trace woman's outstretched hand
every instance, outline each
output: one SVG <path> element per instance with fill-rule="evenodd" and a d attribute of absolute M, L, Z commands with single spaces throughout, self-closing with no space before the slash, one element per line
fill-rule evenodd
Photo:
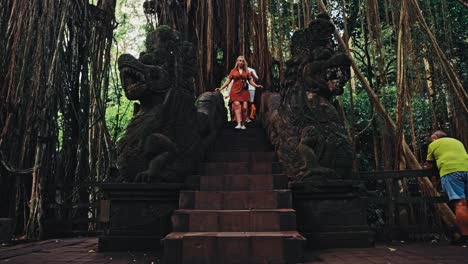
<path fill-rule="evenodd" d="M 221 90 L 221 88 L 219 86 L 217 89 L 216 87 L 214 91 L 217 92 Z"/>
<path fill-rule="evenodd" d="M 257 88 L 263 88 L 263 86 L 261 85 L 257 85 L 256 89 Z"/>

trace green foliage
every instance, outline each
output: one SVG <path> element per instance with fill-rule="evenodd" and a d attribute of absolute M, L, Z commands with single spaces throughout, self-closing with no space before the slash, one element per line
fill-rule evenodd
<path fill-rule="evenodd" d="M 371 137 L 372 137 L 372 127 L 369 123 L 373 121 L 374 116 L 372 107 L 366 92 L 361 89 L 357 90 L 353 91 L 354 118 L 355 128 L 355 133 L 360 134 L 357 138 L 357 155 L 360 162 L 360 170 L 368 170 L 371 168 L 373 148 Z M 350 90 L 347 86 L 342 97 L 343 107 L 348 118 L 349 119 L 351 115 Z"/>
<path fill-rule="evenodd" d="M 125 131 L 125 128 L 130 121 L 133 115 L 133 103 L 123 96 L 120 100 L 116 100 L 111 102 L 107 107 L 106 112 L 106 122 L 110 129 L 111 135 L 115 141 L 116 141 L 122 137 Z"/>
<path fill-rule="evenodd" d="M 373 127 L 370 123 L 374 118 L 379 124 L 380 118 L 373 110 L 368 95 L 362 88 L 358 87 L 353 93 L 355 132 L 359 135 L 357 145 L 358 156 L 361 162 L 361 170 L 366 170 L 373 169 L 372 161 L 373 159 L 373 144 L 372 139 Z M 417 145 L 420 151 L 419 155 L 421 159 L 425 159 L 424 155 L 425 149 L 421 147 L 427 145 L 427 139 L 431 129 L 431 115 L 427 96 L 423 92 L 414 96 L 412 101 L 414 125 Z M 396 120 L 396 105 L 397 97 L 396 86 L 385 87 L 384 92 L 379 98 L 391 116 L 393 120 Z M 349 119 L 351 115 L 350 92 L 348 87 L 342 97 L 343 106 Z M 405 118 L 404 132 L 408 142 L 411 137 L 409 123 L 409 115 L 406 113 Z M 379 135 L 383 131 L 377 131 Z"/>
<path fill-rule="evenodd" d="M 114 31 L 114 44 L 111 51 L 112 60 L 116 63 L 111 64 L 110 75 L 110 84 L 108 97 L 106 103 L 106 122 L 112 137 L 115 142 L 123 135 L 127 126 L 133 115 L 133 103 L 124 96 L 122 86 L 120 80 L 118 67 L 116 62 L 121 53 L 129 53 L 135 56 L 141 51 L 143 51 L 146 32 L 146 22 L 141 5 L 142 3 L 138 1 L 118 0 L 116 8 L 116 19 L 118 23 L 118 27 Z"/>

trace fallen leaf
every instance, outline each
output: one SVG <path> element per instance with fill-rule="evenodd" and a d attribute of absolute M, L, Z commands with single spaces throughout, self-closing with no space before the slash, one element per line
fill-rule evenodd
<path fill-rule="evenodd" d="M 392 248 L 388 248 L 390 252 L 393 252 L 397 250 L 398 249 Z"/>

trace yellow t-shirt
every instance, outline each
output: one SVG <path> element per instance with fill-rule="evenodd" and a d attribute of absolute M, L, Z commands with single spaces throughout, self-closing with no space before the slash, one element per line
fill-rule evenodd
<path fill-rule="evenodd" d="M 439 172 L 441 177 L 454 172 L 468 172 L 468 155 L 464 147 L 463 143 L 456 139 L 448 137 L 444 137 L 434 141 L 430 144 L 428 148 L 427 161 L 436 161 Z"/>

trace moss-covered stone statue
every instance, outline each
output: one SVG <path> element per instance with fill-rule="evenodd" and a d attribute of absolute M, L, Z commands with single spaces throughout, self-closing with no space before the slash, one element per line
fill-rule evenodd
<path fill-rule="evenodd" d="M 267 127 L 270 138 L 275 147 L 279 159 L 283 165 L 285 172 L 295 181 L 338 179 L 351 178 L 352 163 L 351 148 L 343 122 L 332 102 L 333 96 L 342 95 L 344 84 L 348 81 L 350 74 L 350 61 L 346 55 L 335 50 L 332 36 L 335 29 L 328 16 L 321 14 L 305 29 L 295 32 L 291 41 L 291 58 L 287 63 L 286 75 L 279 94 L 271 93 L 265 93 L 262 100 L 263 119 Z"/>
<path fill-rule="evenodd" d="M 166 26 L 162 26 L 147 34 L 146 51 L 140 54 L 139 60 L 128 54 L 121 55 L 118 60 L 118 64 L 123 88 L 128 99 L 140 101 L 139 110 L 130 122 L 123 137 L 118 143 L 118 157 L 117 161 L 119 176 L 115 181 L 128 182 L 183 182 L 186 176 L 191 173 L 203 154 L 205 147 L 214 139 L 217 127 L 224 123 L 226 115 L 221 95 L 213 93 L 206 93 L 201 96 L 200 103 L 196 103 L 195 88 L 194 88 L 197 66 L 196 55 L 190 42 L 184 41 L 179 33 Z"/>

